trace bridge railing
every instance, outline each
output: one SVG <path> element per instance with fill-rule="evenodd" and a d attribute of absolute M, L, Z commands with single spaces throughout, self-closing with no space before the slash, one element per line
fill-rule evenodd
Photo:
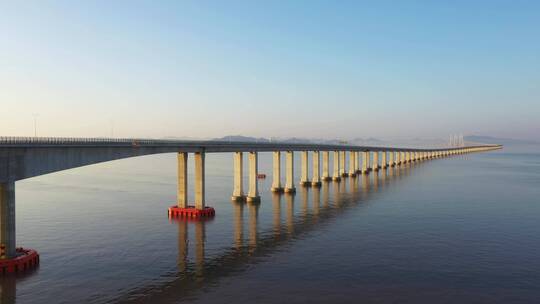
<path fill-rule="evenodd" d="M 178 142 L 174 140 L 160 139 L 149 139 L 127 138 L 87 138 L 65 137 L 17 137 L 5 136 L 1 137 L 0 135 L 0 144 L 87 144 L 110 143 L 116 143 L 120 144 L 131 143 L 144 144 L 167 143 L 173 143 Z"/>
<path fill-rule="evenodd" d="M 338 145 L 310 142 L 302 143 L 298 142 L 292 143 L 273 140 L 267 141 L 244 141 L 208 140 L 151 139 L 131 138 L 110 138 L 102 137 L 88 138 L 66 137 L 22 137 L 0 136 L 0 145 L 9 146 L 23 146 L 30 145 L 43 146 L 52 145 L 56 146 L 63 145 L 95 145 L 104 146 L 108 145 L 135 146 L 143 146 L 191 144 L 194 145 L 232 144 L 245 146 L 254 145 L 262 146 L 279 144 L 302 147 L 303 146 L 323 146 L 341 148 L 362 148 L 366 150 L 378 150 L 378 148 L 384 148 L 406 150 L 426 150 L 431 149 L 435 150 L 450 149 L 458 149 L 463 147 L 450 147 L 446 146 L 414 148 L 410 147 L 409 148 L 386 146 L 388 147 L 371 146 L 343 145 Z M 498 145 L 474 145 L 468 147 L 479 147 L 496 146 Z"/>

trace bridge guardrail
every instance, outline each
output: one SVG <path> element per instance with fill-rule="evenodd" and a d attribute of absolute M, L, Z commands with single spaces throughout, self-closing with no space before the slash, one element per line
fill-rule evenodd
<path fill-rule="evenodd" d="M 263 142 L 214 140 L 185 140 L 163 139 L 124 138 L 113 138 L 99 137 L 89 138 L 67 137 L 24 137 L 0 136 L 0 146 L 17 146 L 34 145 L 38 146 L 59 145 L 97 145 L 101 146 L 108 145 L 151 146 L 160 145 L 180 145 L 184 144 L 193 145 L 218 145 L 222 144 L 247 145 L 267 146 L 278 145 L 285 145 L 301 147 L 305 150 L 306 146 L 314 146 L 344 148 L 363 148 L 367 150 L 374 150 L 387 148 L 391 150 L 393 149 L 406 150 L 430 150 L 457 149 L 469 147 L 496 147 L 501 145 L 471 145 L 463 147 L 450 147 L 446 146 L 430 147 L 421 147 L 411 148 L 386 146 L 386 147 L 378 146 L 340 145 L 310 142 L 302 143 L 298 142 L 292 143 L 288 142 L 272 141 Z"/>

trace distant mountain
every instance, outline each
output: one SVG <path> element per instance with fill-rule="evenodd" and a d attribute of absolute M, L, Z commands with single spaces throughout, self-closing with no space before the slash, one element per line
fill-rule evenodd
<path fill-rule="evenodd" d="M 270 142 L 270 140 L 266 138 L 261 138 L 251 137 L 239 135 L 228 135 L 230 136 L 226 136 L 219 138 L 214 139 L 214 140 L 219 141 L 227 141 L 248 142 Z"/>
<path fill-rule="evenodd" d="M 296 137 L 286 138 L 270 138 L 252 137 L 240 135 L 231 135 L 213 139 L 217 141 L 230 141 L 253 142 L 270 142 L 293 143 L 311 143 L 335 145 L 345 144 L 346 145 L 373 146 L 397 146 L 418 147 L 438 147 L 443 146 L 447 143 L 439 139 L 417 139 L 419 138 L 411 139 L 389 140 L 384 140 L 372 137 L 366 138 L 340 139 L 305 138 Z"/>
<path fill-rule="evenodd" d="M 480 143 L 491 144 L 520 144 L 533 145 L 540 144 L 540 142 L 536 141 L 525 140 L 506 138 L 500 138 L 489 136 L 473 135 L 469 135 L 471 136 L 466 136 L 465 135 L 464 140 L 468 142 Z"/>

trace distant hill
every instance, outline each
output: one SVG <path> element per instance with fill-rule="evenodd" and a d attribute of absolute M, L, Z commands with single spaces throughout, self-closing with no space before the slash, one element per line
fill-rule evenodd
<path fill-rule="evenodd" d="M 227 141 L 248 142 L 270 142 L 270 140 L 266 138 L 260 138 L 252 137 L 237 135 L 228 135 L 230 136 L 226 136 L 219 138 L 214 139 L 214 140 L 219 141 Z"/>

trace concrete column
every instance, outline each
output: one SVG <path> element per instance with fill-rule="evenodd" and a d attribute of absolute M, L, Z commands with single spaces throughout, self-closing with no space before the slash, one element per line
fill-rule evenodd
<path fill-rule="evenodd" d="M 405 162 L 407 163 L 411 162 L 411 153 L 412 152 L 408 151 L 406 152 L 405 153 Z"/>
<path fill-rule="evenodd" d="M 346 153 L 345 151 L 341 151 L 339 152 L 340 162 L 340 172 L 339 172 L 341 177 L 347 177 L 348 175 L 347 168 Z"/>
<path fill-rule="evenodd" d="M 398 150 L 398 152 L 395 152 L 395 160 L 396 166 L 401 164 L 401 154 Z"/>
<path fill-rule="evenodd" d="M 311 185 L 311 183 L 308 176 L 309 174 L 308 165 L 309 167 L 309 158 L 308 151 L 302 151 L 301 154 L 301 176 L 300 185 L 303 186 L 307 186 Z"/>
<path fill-rule="evenodd" d="M 245 199 L 249 202 L 259 202 L 260 198 L 258 190 L 258 177 L 257 179 L 258 171 L 258 156 L 257 152 L 249 152 L 249 186 L 248 195 Z"/>
<path fill-rule="evenodd" d="M 233 201 L 237 201 L 244 200 L 245 198 L 243 190 L 243 153 L 241 152 L 235 152 L 233 157 L 234 167 L 233 169 L 234 173 L 234 185 L 233 194 L 231 198 Z"/>
<path fill-rule="evenodd" d="M 361 152 L 357 151 L 355 153 L 356 157 L 355 155 L 355 163 L 356 161 L 355 167 L 355 171 L 357 174 L 361 174 L 360 161 L 360 153 Z"/>
<path fill-rule="evenodd" d="M 394 167 L 396 165 L 394 155 L 395 157 L 395 153 L 394 151 L 390 151 L 389 154 L 389 165 L 390 167 Z"/>
<path fill-rule="evenodd" d="M 195 159 L 195 208 L 201 210 L 205 209 L 205 152 L 196 152 L 194 157 Z"/>
<path fill-rule="evenodd" d="M 379 160 L 378 162 L 379 157 L 379 153 L 378 151 L 374 151 L 373 154 L 373 162 L 372 167 L 373 171 L 378 171 L 380 167 L 379 166 Z"/>
<path fill-rule="evenodd" d="M 369 151 L 365 151 L 363 152 L 362 163 L 362 174 L 368 174 L 369 172 L 369 162 L 370 160 Z"/>
<path fill-rule="evenodd" d="M 271 191 L 274 192 L 281 192 L 283 191 L 283 187 L 281 185 L 281 155 L 280 151 L 276 151 L 274 152 L 273 153 L 273 181 Z"/>
<path fill-rule="evenodd" d="M 288 193 L 294 193 L 296 190 L 294 184 L 294 152 L 292 151 L 287 151 L 286 154 L 286 183 L 284 191 Z"/>
<path fill-rule="evenodd" d="M 356 175 L 357 168 L 356 167 L 356 152 L 354 151 L 350 151 L 349 154 L 349 176 L 351 177 L 355 177 Z"/>
<path fill-rule="evenodd" d="M 382 160 L 381 158 L 382 164 L 382 169 L 386 169 L 388 166 L 387 157 L 387 153 L 386 151 L 382 151 Z"/>
<path fill-rule="evenodd" d="M 319 175 L 320 173 L 320 160 L 319 151 L 313 151 L 313 160 L 312 158 L 313 163 L 312 176 L 313 174 L 312 182 L 312 186 L 316 187 L 320 187 L 321 185 L 321 180 Z"/>
<path fill-rule="evenodd" d="M 341 180 L 340 173 L 340 158 L 339 153 L 338 151 L 334 151 L 333 154 L 333 159 L 334 163 L 333 168 L 333 175 L 332 180 L 335 181 L 339 181 Z"/>
<path fill-rule="evenodd" d="M 15 257 L 16 253 L 16 236 L 15 213 L 15 182 L 8 182 L 6 183 L 0 183 L 0 259 L 7 259 Z"/>
<path fill-rule="evenodd" d="M 323 167 L 322 176 L 322 180 L 326 181 L 331 180 L 331 178 L 329 172 L 329 151 L 323 151 L 322 154 Z"/>
<path fill-rule="evenodd" d="M 187 185 L 187 167 L 188 153 L 182 152 L 177 154 L 177 177 L 178 181 L 177 188 L 177 206 L 180 208 L 187 208 L 187 197 L 188 192 Z"/>
<path fill-rule="evenodd" d="M 407 161 L 406 156 L 406 152 L 402 151 L 401 153 L 400 151 L 400 156 L 401 164 L 405 164 Z"/>

